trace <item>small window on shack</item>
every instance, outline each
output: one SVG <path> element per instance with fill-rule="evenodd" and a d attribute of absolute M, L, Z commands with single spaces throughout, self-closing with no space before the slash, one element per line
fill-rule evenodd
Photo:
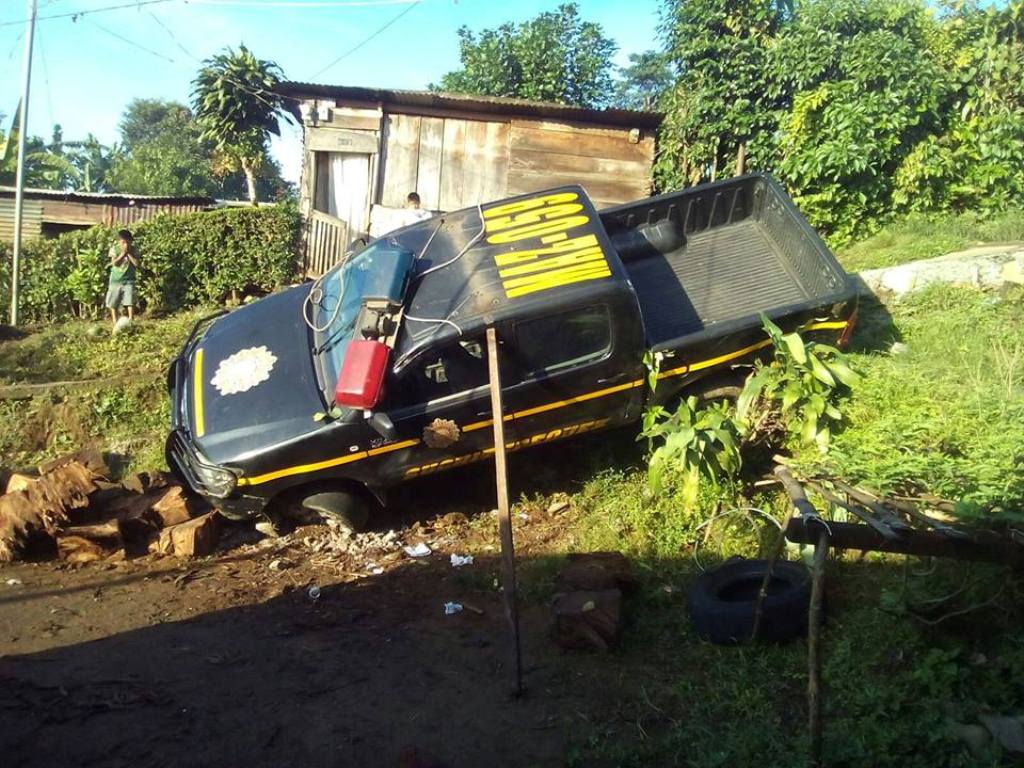
<path fill-rule="evenodd" d="M 529 377 L 552 374 L 600 360 L 610 352 L 612 339 L 610 316 L 607 306 L 601 306 L 567 311 L 517 323 L 515 333 L 516 343 L 514 349 L 515 362 L 524 376 Z"/>
<path fill-rule="evenodd" d="M 405 404 L 422 403 L 443 398 L 487 385 L 489 379 L 485 345 L 481 339 L 470 338 L 457 341 L 422 356 L 408 367 L 397 380 L 398 402 Z"/>

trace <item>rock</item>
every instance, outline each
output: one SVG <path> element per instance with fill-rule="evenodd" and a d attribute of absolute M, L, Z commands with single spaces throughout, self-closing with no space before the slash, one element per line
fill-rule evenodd
<path fill-rule="evenodd" d="M 13 493 L 18 491 L 25 490 L 31 486 L 37 479 L 26 475 L 17 473 L 13 473 L 8 480 L 6 488 L 6 493 Z"/>
<path fill-rule="evenodd" d="M 595 553 L 574 553 L 569 555 L 569 563 L 556 578 L 556 588 L 560 591 L 568 592 L 581 590 L 588 591 L 597 591 L 619 589 L 625 592 L 631 591 L 636 587 L 637 581 L 630 561 L 619 552 L 597 552 Z"/>
<path fill-rule="evenodd" d="M 186 522 L 163 529 L 157 541 L 151 546 L 151 550 L 161 554 L 168 554 L 180 557 L 200 557 L 213 553 L 218 540 L 218 518 L 215 512 L 211 512 Z"/>
<path fill-rule="evenodd" d="M 858 275 L 862 292 L 872 292 L 879 295 L 900 297 L 935 283 L 971 286 L 986 289 L 999 288 L 1008 283 L 1019 283 L 1024 281 L 1024 248 L 1017 244 L 982 246 L 930 259 L 926 259 L 895 266 L 863 271 Z"/>
<path fill-rule="evenodd" d="M 557 515 L 567 510 L 570 506 L 569 502 L 565 500 L 557 501 L 550 504 L 546 510 L 548 515 Z"/>
<path fill-rule="evenodd" d="M 992 714 L 981 714 L 978 719 L 1005 751 L 1016 753 L 1024 753 L 1024 721 L 1021 717 Z"/>
<path fill-rule="evenodd" d="M 554 616 L 553 637 L 558 644 L 565 648 L 572 649 L 607 651 L 617 643 L 621 628 L 621 614 L 622 592 L 618 589 L 597 591 L 580 591 L 557 593 L 552 599 L 552 609 Z"/>
<path fill-rule="evenodd" d="M 982 758 L 988 754 L 991 738 L 988 731 L 980 725 L 974 724 L 965 724 L 952 721 L 949 724 L 950 731 L 967 746 L 970 753 L 976 758 Z"/>
<path fill-rule="evenodd" d="M 274 560 L 269 563 L 269 569 L 273 571 L 282 571 L 295 567 L 296 564 L 286 558 L 280 558 Z"/>

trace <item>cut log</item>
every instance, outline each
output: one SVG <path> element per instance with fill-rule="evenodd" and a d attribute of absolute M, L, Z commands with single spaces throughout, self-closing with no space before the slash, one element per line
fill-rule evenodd
<path fill-rule="evenodd" d="M 13 473 L 8 480 L 5 492 L 9 494 L 19 491 L 25 490 L 31 486 L 35 482 L 37 478 L 22 474 L 17 473 Z"/>
<path fill-rule="evenodd" d="M 181 486 L 171 486 L 159 492 L 163 494 L 152 504 L 150 518 L 162 528 L 174 526 L 189 521 L 191 517 L 188 501 Z"/>
<path fill-rule="evenodd" d="M 607 651 L 617 643 L 620 634 L 622 593 L 619 589 L 597 591 L 579 591 L 556 594 L 553 599 L 552 608 L 554 615 L 553 637 L 558 644 L 565 648 L 572 649 Z"/>
<path fill-rule="evenodd" d="M 32 483 L 24 490 L 0 496 L 0 562 L 10 561 L 19 556 L 28 542 L 34 537 L 41 536 L 52 538 L 61 530 L 74 521 L 72 513 L 89 505 L 89 494 L 96 490 L 95 475 L 81 463 L 73 462 L 51 471 Z"/>
<path fill-rule="evenodd" d="M 57 538 L 58 557 L 64 561 L 73 564 L 83 564 L 105 559 L 109 553 L 102 545 L 92 540 L 83 537 L 71 535 L 62 535 Z"/>
<path fill-rule="evenodd" d="M 94 542 L 107 549 L 113 550 L 121 547 L 123 543 L 120 529 L 117 521 L 109 521 L 103 524 L 69 527 L 60 533 L 58 538 L 66 536 L 75 536 L 87 539 Z"/>
<path fill-rule="evenodd" d="M 213 553 L 218 539 L 218 519 L 215 512 L 211 512 L 186 522 L 163 529 L 158 540 L 150 547 L 154 552 L 182 557 L 200 557 Z"/>
<path fill-rule="evenodd" d="M 51 530 L 56 530 L 66 517 L 61 509 L 59 513 L 44 514 L 31 502 L 26 491 L 20 491 L 0 497 L 0 562 L 9 562 L 19 557 L 34 539 L 51 538 Z"/>
<path fill-rule="evenodd" d="M 97 446 L 88 446 L 81 449 L 42 463 L 38 467 L 40 475 L 45 475 L 63 466 L 74 463 L 82 465 L 97 476 L 105 478 L 110 476 L 111 470 L 105 459 L 102 451 Z"/>

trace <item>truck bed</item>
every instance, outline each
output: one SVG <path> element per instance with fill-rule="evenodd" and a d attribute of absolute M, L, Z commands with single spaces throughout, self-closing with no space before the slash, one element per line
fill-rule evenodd
<path fill-rule="evenodd" d="M 785 193 L 765 176 L 748 176 L 602 211 L 602 219 L 637 294 L 649 347 L 667 346 L 675 340 L 730 321 L 758 322 L 762 312 L 774 315 L 806 305 L 820 305 L 831 295 L 845 292 L 846 277 L 822 241 L 805 222 Z"/>

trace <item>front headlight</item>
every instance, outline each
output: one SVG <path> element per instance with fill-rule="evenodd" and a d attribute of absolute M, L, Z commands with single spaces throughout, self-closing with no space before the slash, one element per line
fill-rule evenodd
<path fill-rule="evenodd" d="M 235 489 L 237 485 L 237 476 L 228 469 L 202 462 L 197 462 L 195 470 L 198 477 L 209 494 L 217 498 L 224 498 L 230 495 Z"/>

